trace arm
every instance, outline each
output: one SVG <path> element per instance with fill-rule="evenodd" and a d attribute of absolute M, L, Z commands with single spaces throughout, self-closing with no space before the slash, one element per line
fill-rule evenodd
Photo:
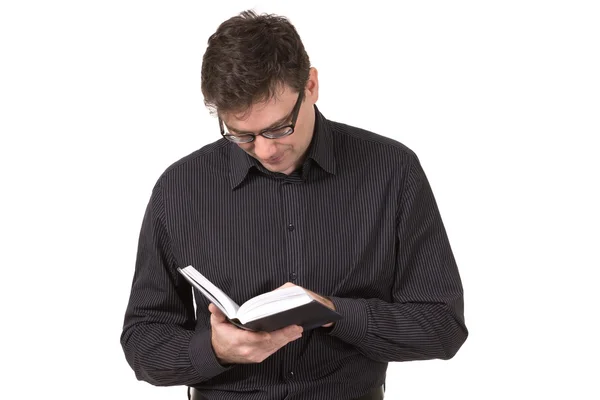
<path fill-rule="evenodd" d="M 125 316 L 121 342 L 127 360 L 139 380 L 143 380 L 158 386 L 189 385 L 207 380 L 227 370 L 217 360 L 211 345 L 211 329 L 194 332 L 195 320 L 191 286 L 176 272 L 176 264 L 171 248 L 171 240 L 166 226 L 164 207 L 160 183 L 154 189 L 144 216 L 140 234 L 137 257 L 130 298 Z"/>
<path fill-rule="evenodd" d="M 453 357 L 467 338 L 468 332 L 464 322 L 463 309 L 463 290 L 459 274 L 434 196 L 419 162 L 415 157 L 407 172 L 396 218 L 397 229 L 396 270 L 391 303 L 378 299 L 355 299 L 330 297 L 335 307 L 345 318 L 334 325 L 329 333 L 354 346 L 369 358 L 383 362 L 434 359 L 449 359 Z"/>

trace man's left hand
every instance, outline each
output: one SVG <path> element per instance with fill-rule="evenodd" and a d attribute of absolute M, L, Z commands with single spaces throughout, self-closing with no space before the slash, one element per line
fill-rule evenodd
<path fill-rule="evenodd" d="M 305 288 L 302 288 L 318 301 L 323 304 L 329 308 L 335 311 L 335 307 L 332 301 L 327 298 L 313 292 Z M 290 282 L 288 282 L 276 289 L 275 290 L 283 289 L 284 288 L 298 286 Z M 321 326 L 324 327 L 329 327 L 333 326 L 333 322 Z"/>

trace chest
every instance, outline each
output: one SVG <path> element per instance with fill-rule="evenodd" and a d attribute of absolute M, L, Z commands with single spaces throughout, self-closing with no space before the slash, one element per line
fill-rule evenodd
<path fill-rule="evenodd" d="M 181 264 L 192 264 L 213 282 L 240 304 L 253 296 L 272 290 L 287 282 L 292 282 L 321 294 L 345 297 L 385 297 L 385 288 L 393 281 L 396 237 L 395 232 L 396 191 L 390 181 L 337 177 L 311 182 L 290 182 L 258 176 L 254 176 L 237 189 L 214 185 L 213 191 L 193 193 L 186 199 L 179 200 L 184 217 L 179 221 L 175 236 L 177 256 Z"/>

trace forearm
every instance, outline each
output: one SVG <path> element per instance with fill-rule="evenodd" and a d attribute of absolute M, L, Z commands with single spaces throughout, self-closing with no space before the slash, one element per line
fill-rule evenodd
<path fill-rule="evenodd" d="M 226 370 L 218 362 L 212 349 L 209 324 L 195 332 L 196 320 L 191 287 L 176 270 L 177 266 L 166 224 L 161 188 L 158 184 L 154 190 L 142 223 L 135 270 L 121 338 L 121 342 L 126 358 L 137 378 L 158 386 L 189 385 L 208 380 Z"/>
<path fill-rule="evenodd" d="M 125 355 L 137 378 L 157 386 L 190 385 L 208 380 L 229 369 L 220 365 L 215 356 L 211 345 L 210 330 L 197 332 L 187 330 L 177 326 L 152 323 L 154 324 L 136 324 L 124 329 L 121 340 Z"/>
<path fill-rule="evenodd" d="M 399 204 L 396 214 L 396 236 L 394 278 L 391 283 L 378 281 L 370 283 L 380 289 L 380 297 L 370 299 L 331 297 L 336 309 L 345 318 L 335 324 L 330 334 L 354 346 L 365 355 L 377 361 L 385 362 L 452 358 L 466 340 L 468 334 L 463 315 L 463 288 L 458 270 L 433 192 L 417 158 L 415 156 L 404 171 L 404 189 L 398 195 Z"/>
<path fill-rule="evenodd" d="M 361 353 L 374 360 L 384 362 L 435 359 L 449 359 L 453 357 L 467 338 L 467 332 L 462 315 L 462 297 L 458 296 L 451 305 L 443 302 L 422 303 L 389 303 L 379 299 L 355 299 L 330 297 L 337 311 L 345 317 L 335 324 L 330 334 L 356 347 Z"/>

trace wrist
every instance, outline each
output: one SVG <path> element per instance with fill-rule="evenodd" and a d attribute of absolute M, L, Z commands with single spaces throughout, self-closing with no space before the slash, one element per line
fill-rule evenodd
<path fill-rule="evenodd" d="M 328 333 L 331 335 L 339 338 L 350 344 L 357 344 L 361 342 L 366 334 L 368 325 L 368 304 L 366 300 L 362 299 L 358 299 L 331 297 L 337 312 L 344 318 L 333 325 Z"/>

